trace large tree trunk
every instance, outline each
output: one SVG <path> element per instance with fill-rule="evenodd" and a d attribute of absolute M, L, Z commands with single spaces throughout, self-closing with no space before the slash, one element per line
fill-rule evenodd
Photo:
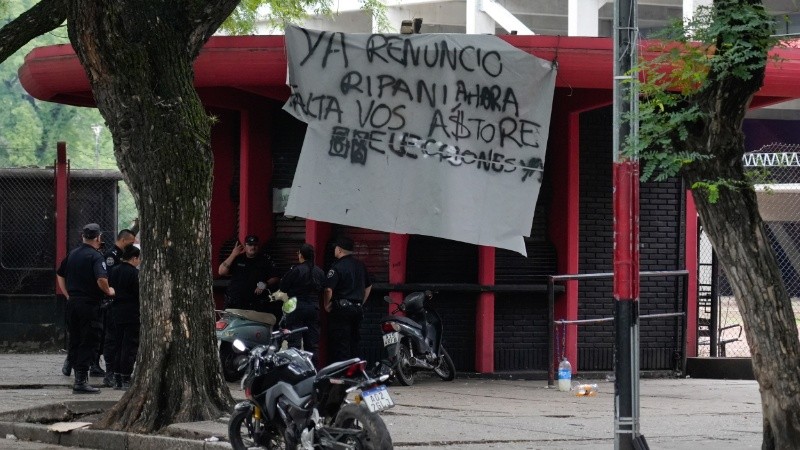
<path fill-rule="evenodd" d="M 732 287 L 741 315 L 752 358 L 754 373 L 760 387 L 763 418 L 763 449 L 794 449 L 800 444 L 800 347 L 793 310 L 771 247 L 764 229 L 764 224 L 758 212 L 755 195 L 752 190 L 737 191 L 723 189 L 718 200 L 712 203 L 705 192 L 694 193 L 700 217 Z M 716 164 L 718 173 L 731 179 L 738 174 L 723 164 Z"/>
<path fill-rule="evenodd" d="M 722 182 L 717 199 L 712 200 L 705 189 L 695 190 L 694 197 L 700 217 L 732 287 L 741 314 L 755 374 L 762 395 L 763 435 L 762 449 L 793 449 L 800 445 L 800 343 L 790 299 L 784 286 L 781 273 L 765 231 L 765 226 L 759 212 L 755 193 L 744 172 L 742 158 L 745 150 L 742 123 L 753 96 L 763 83 L 764 68 L 745 79 L 712 70 L 703 88 L 692 100 L 705 112 L 705 119 L 694 128 L 694 133 L 686 140 L 673 140 L 681 150 L 703 152 L 711 158 L 694 161 L 683 173 L 687 185 L 694 186 L 699 182 Z M 717 6 L 737 8 L 735 1 Z M 762 54 L 753 58 L 766 61 L 766 48 Z M 717 41 L 717 49 L 726 49 L 725 42 Z M 758 5 L 759 0 L 740 0 Z M 750 37 L 744 33 L 739 39 Z"/>
<path fill-rule="evenodd" d="M 113 136 L 116 160 L 134 195 L 142 224 L 143 263 L 140 277 L 141 293 L 141 338 L 133 384 L 116 406 L 106 414 L 97 426 L 145 433 L 155 431 L 171 423 L 215 419 L 230 408 L 233 399 L 221 376 L 214 333 L 210 237 L 210 207 L 213 158 L 210 146 L 210 121 L 193 86 L 193 62 L 204 42 L 239 1 L 235 0 L 175 0 L 153 1 L 115 0 L 71 0 L 68 15 L 69 37 L 90 79 L 96 103 Z"/>

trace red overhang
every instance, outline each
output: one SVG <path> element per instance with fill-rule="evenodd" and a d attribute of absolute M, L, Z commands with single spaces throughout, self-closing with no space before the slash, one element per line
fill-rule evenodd
<path fill-rule="evenodd" d="M 289 92 L 286 86 L 286 56 L 283 36 L 211 37 L 195 62 L 195 85 L 202 95 L 217 88 L 239 90 L 248 95 L 285 100 Z M 520 49 L 544 59 L 558 61 L 559 71 L 556 81 L 557 87 L 577 90 L 582 89 L 612 90 L 612 42 L 610 38 L 564 37 L 556 36 L 501 36 L 505 40 Z M 27 55 L 19 73 L 22 85 L 33 96 L 42 100 L 92 107 L 93 101 L 87 77 L 70 44 L 36 48 Z M 797 82 L 800 77 L 800 49 L 782 48 L 774 51 L 779 60 L 769 64 L 764 85 L 757 95 L 753 106 L 800 98 Z"/>

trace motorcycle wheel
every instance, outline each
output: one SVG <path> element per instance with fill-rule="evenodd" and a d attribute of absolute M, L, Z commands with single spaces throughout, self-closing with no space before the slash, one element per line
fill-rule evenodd
<path fill-rule="evenodd" d="M 444 381 L 451 381 L 455 378 L 456 372 L 454 364 L 451 358 L 444 348 L 442 346 L 438 366 L 434 370 L 437 376 L 438 376 Z"/>
<path fill-rule="evenodd" d="M 234 412 L 229 421 L 228 434 L 231 445 L 234 450 L 259 449 L 263 448 L 271 450 L 283 449 L 283 432 L 268 425 L 265 427 L 263 423 L 253 421 L 252 411 L 246 410 Z"/>
<path fill-rule="evenodd" d="M 354 442 L 352 437 L 345 438 L 344 444 L 349 445 L 356 449 L 365 450 L 392 450 L 393 444 L 388 429 L 379 414 L 371 412 L 364 406 L 351 403 L 343 406 L 338 413 L 334 422 L 334 427 L 341 428 L 358 429 L 363 431 L 361 438 Z"/>
<path fill-rule="evenodd" d="M 414 378 L 415 376 L 414 371 L 410 364 L 411 355 L 408 342 L 403 342 L 399 343 L 395 376 L 400 383 L 405 386 L 410 386 L 414 384 Z"/>
<path fill-rule="evenodd" d="M 244 374 L 238 370 L 238 367 L 235 360 L 237 355 L 233 348 L 231 343 L 223 341 L 220 345 L 219 353 L 223 372 L 224 379 L 228 382 L 235 382 L 241 379 Z"/>

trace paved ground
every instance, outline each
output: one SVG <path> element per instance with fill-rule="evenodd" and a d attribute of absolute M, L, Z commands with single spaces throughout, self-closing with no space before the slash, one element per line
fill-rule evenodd
<path fill-rule="evenodd" d="M 437 379 L 424 379 L 412 387 L 391 386 L 390 391 L 397 406 L 383 414 L 396 448 L 421 450 L 436 449 L 578 449 L 613 448 L 613 383 L 605 381 L 590 381 L 598 384 L 599 393 L 593 397 L 577 397 L 548 388 L 545 381 L 468 379 L 459 378 L 452 382 L 442 382 Z M 644 379 L 641 383 L 641 430 L 652 449 L 671 449 L 702 448 L 706 450 L 759 448 L 761 443 L 761 408 L 757 383 L 749 381 L 671 379 Z M 79 400 L 88 401 L 87 397 L 71 394 L 70 379 L 59 374 L 63 355 L 38 355 L 0 354 L 0 413 Z M 226 439 L 226 423 L 221 421 L 174 425 L 166 432 L 174 436 L 194 439 L 196 443 L 213 436 Z M 0 436 L 0 448 L 25 449 L 53 449 L 62 447 L 2 439 L 5 435 Z M 92 401 L 119 399 L 121 392 L 103 388 L 102 394 L 89 396 Z M 230 384 L 234 397 L 243 397 L 237 385 Z M 224 444 L 217 443 L 212 448 L 225 448 Z M 93 383 L 100 384 L 100 378 L 92 378 Z"/>

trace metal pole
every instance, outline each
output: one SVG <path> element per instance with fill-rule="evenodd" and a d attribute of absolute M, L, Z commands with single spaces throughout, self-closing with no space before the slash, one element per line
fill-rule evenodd
<path fill-rule="evenodd" d="M 710 357 L 718 357 L 719 316 L 719 267 L 718 269 L 719 264 L 715 253 L 712 248 L 711 282 L 710 303 L 710 314 L 708 331 L 710 339 L 709 343 L 710 347 Z"/>
<path fill-rule="evenodd" d="M 554 343 L 555 330 L 554 317 L 554 280 L 552 277 L 548 277 L 548 283 L 547 287 L 548 297 L 548 349 L 548 387 L 554 387 L 555 372 L 555 354 L 557 350 Z"/>
<path fill-rule="evenodd" d="M 99 152 L 99 138 L 103 127 L 100 125 L 92 125 L 92 129 L 94 133 L 95 137 L 95 168 L 99 168 L 99 161 L 100 157 Z"/>
<path fill-rule="evenodd" d="M 626 140 L 636 143 L 638 113 L 638 97 L 635 82 L 637 75 L 631 71 L 635 66 L 637 55 L 637 9 L 636 0 L 616 0 L 614 4 L 614 83 L 613 124 L 614 130 L 613 157 L 614 263 L 614 296 L 616 305 L 615 400 L 615 449 L 634 450 L 634 441 L 639 435 L 638 394 L 638 309 L 639 287 L 639 184 L 638 180 L 639 172 L 638 158 L 623 155 L 622 149 Z"/>

